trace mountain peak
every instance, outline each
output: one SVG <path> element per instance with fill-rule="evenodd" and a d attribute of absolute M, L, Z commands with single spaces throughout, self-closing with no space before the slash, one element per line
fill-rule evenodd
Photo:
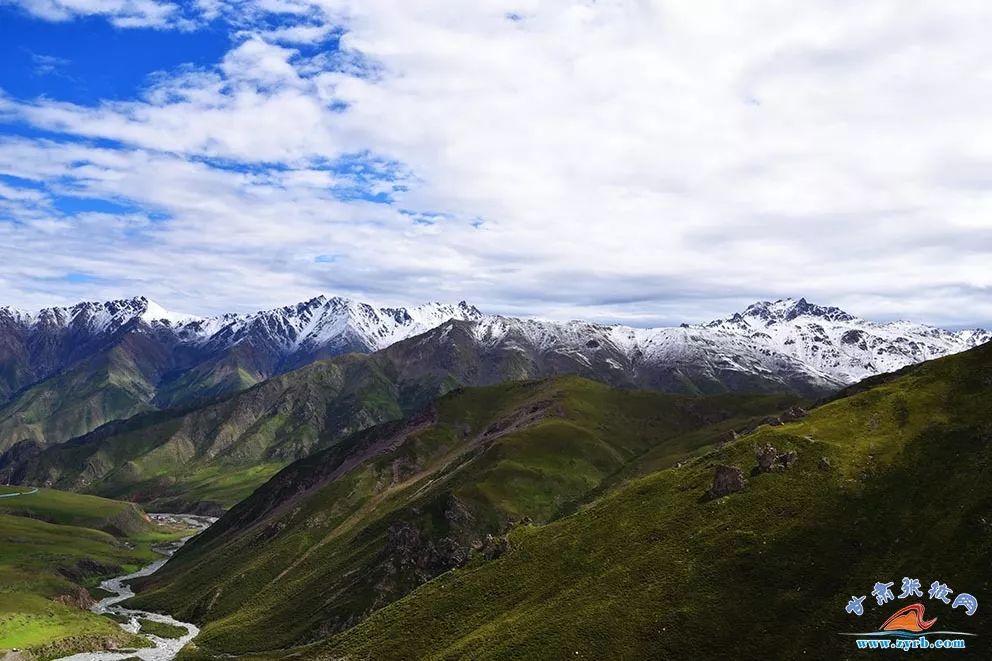
<path fill-rule="evenodd" d="M 168 310 L 154 301 L 142 296 L 132 300 L 141 302 L 143 310 L 139 316 L 145 323 L 151 323 L 156 321 L 163 322 L 170 324 L 180 324 L 198 320 L 200 318 L 193 315 L 178 313 Z"/>
<path fill-rule="evenodd" d="M 819 317 L 834 321 L 850 321 L 856 318 L 837 307 L 829 306 L 822 306 L 808 302 L 804 297 L 797 300 L 790 298 L 779 299 L 773 302 L 767 301 L 759 301 L 747 307 L 742 316 L 761 319 L 768 324 L 793 320 L 800 317 Z"/>

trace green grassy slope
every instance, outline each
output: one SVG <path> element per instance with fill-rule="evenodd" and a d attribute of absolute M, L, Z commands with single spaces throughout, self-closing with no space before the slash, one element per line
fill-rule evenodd
<path fill-rule="evenodd" d="M 200 402 L 204 402 L 243 390 L 264 380 L 271 372 L 260 368 L 259 362 L 250 350 L 235 347 L 216 358 L 199 364 L 163 380 L 158 389 L 154 402 L 161 408 L 185 407 Z"/>
<path fill-rule="evenodd" d="M 8 475 L 21 482 L 53 484 L 60 488 L 96 493 L 107 497 L 136 499 L 155 509 L 189 510 L 194 504 L 206 502 L 225 507 L 239 501 L 286 464 L 311 452 L 314 448 L 366 426 L 403 415 L 398 389 L 364 356 L 354 355 L 320 363 L 267 381 L 231 397 L 193 409 L 151 413 L 104 426 L 90 434 L 28 457 L 18 468 L 9 469 Z"/>
<path fill-rule="evenodd" d="M 510 533 L 511 551 L 499 559 L 447 572 L 344 632 L 315 646 L 252 658 L 361 659 L 681 658 L 708 659 L 825 659 L 866 658 L 842 632 L 874 630 L 896 607 L 878 607 L 869 595 L 861 620 L 843 611 L 849 595 L 869 594 L 875 581 L 894 581 L 897 591 L 902 576 L 918 577 L 926 587 L 934 578 L 977 597 L 982 605 L 973 618 L 923 597 L 929 615 L 939 617 L 938 629 L 975 632 L 967 650 L 942 653 L 956 658 L 990 658 L 989 628 L 992 546 L 992 344 L 906 370 L 896 378 L 877 378 L 818 408 L 802 421 L 760 429 L 678 468 L 660 470 L 624 484 L 581 511 L 541 527 L 519 526 Z M 715 500 L 702 500 L 717 464 L 737 465 L 748 472 L 756 465 L 755 448 L 767 443 L 798 453 L 798 463 L 788 471 L 750 476 L 746 490 Z M 929 658 L 942 654 L 931 650 L 918 655 Z"/>
<path fill-rule="evenodd" d="M 58 443 L 86 433 L 112 420 L 126 418 L 153 408 L 151 401 L 155 391 L 148 372 L 154 372 L 155 359 L 129 351 L 129 346 L 117 346 L 107 352 L 99 354 L 29 388 L 10 402 L 0 408 L 0 452 L 17 442 L 29 439 L 41 444 Z"/>
<path fill-rule="evenodd" d="M 128 634 L 108 618 L 90 613 L 85 607 L 96 597 L 89 593 L 105 578 L 135 570 L 159 557 L 151 548 L 152 544 L 173 539 L 181 533 L 162 529 L 149 522 L 143 512 L 132 504 L 45 489 L 32 493 L 25 487 L 0 487 L 0 494 L 28 492 L 21 496 L 0 498 L 0 650 L 19 649 L 28 651 L 38 658 L 49 658 L 77 651 L 100 649 L 110 646 L 131 647 L 144 644 L 143 639 Z"/>
<path fill-rule="evenodd" d="M 71 493 L 50 489 L 38 489 L 33 493 L 27 493 L 23 496 L 0 498 L 0 514 L 23 516 L 56 524 L 96 529 L 123 537 L 141 532 L 149 527 L 147 516 L 138 506 L 132 503 L 111 500 L 95 496 Z M 0 487 L 0 495 L 35 491 L 24 487 Z"/>
<path fill-rule="evenodd" d="M 499 537 L 520 521 L 548 522 L 588 495 L 612 475 L 661 445 L 670 444 L 668 463 L 724 438 L 728 431 L 789 405 L 793 397 L 724 395 L 705 398 L 615 389 L 574 376 L 547 381 L 514 383 L 459 390 L 440 399 L 427 411 L 405 422 L 379 426 L 288 467 L 174 557 L 162 571 L 150 578 L 135 602 L 145 608 L 160 609 L 206 624 L 196 642 L 200 649 L 234 653 L 278 647 L 319 638 L 345 628 L 446 569 L 498 551 Z M 704 429 L 687 442 L 685 434 Z"/>

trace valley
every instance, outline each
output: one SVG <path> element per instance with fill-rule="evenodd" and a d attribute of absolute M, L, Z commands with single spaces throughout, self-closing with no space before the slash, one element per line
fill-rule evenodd
<path fill-rule="evenodd" d="M 439 399 L 435 405 L 404 422 L 376 426 L 334 447 L 289 466 L 240 503 L 157 574 L 141 584 L 136 604 L 146 609 L 163 610 L 206 624 L 196 645 L 243 652 L 330 635 L 348 627 L 432 577 L 483 556 L 497 556 L 514 526 L 544 524 L 574 507 L 623 470 L 636 471 L 639 462 L 663 468 L 725 438 L 732 429 L 753 425 L 794 401 L 790 397 L 729 395 L 700 398 L 613 389 L 575 376 L 460 390 Z"/>
<path fill-rule="evenodd" d="M 134 504 L 52 490 L 0 486 L 0 508 L 0 650 L 16 649 L 29 659 L 50 659 L 83 650 L 140 648 L 149 644 L 147 640 L 121 628 L 116 621 L 88 610 L 105 596 L 101 581 L 116 574 L 129 573 L 162 557 L 154 548 L 189 535 L 190 528 L 182 522 L 155 522 Z"/>
<path fill-rule="evenodd" d="M 135 650 L 83 652 L 64 657 L 57 661 L 118 661 L 122 659 L 140 659 L 144 661 L 165 661 L 175 658 L 176 654 L 200 632 L 195 625 L 179 621 L 167 615 L 121 607 L 120 603 L 135 595 L 129 584 L 136 579 L 146 577 L 158 571 L 172 554 L 181 547 L 195 534 L 209 527 L 215 521 L 212 517 L 180 516 L 158 514 L 151 517 L 157 523 L 180 529 L 186 528 L 190 534 L 173 542 L 154 548 L 162 557 L 134 572 L 102 581 L 98 589 L 109 595 L 90 606 L 92 612 L 105 616 L 119 623 L 123 629 L 146 641 Z"/>
<path fill-rule="evenodd" d="M 0 532 L 6 526 L 8 614 L 0 620 L 0 649 L 18 648 L 38 660 L 78 653 L 75 659 L 314 659 L 516 658 L 575 652 L 612 659 L 695 650 L 706 659 L 733 647 L 752 659 L 782 650 L 809 658 L 836 658 L 843 648 L 824 639 L 824 627 L 842 628 L 843 610 L 829 605 L 874 571 L 909 572 L 908 564 L 947 567 L 946 546 L 959 549 L 956 581 L 982 590 L 988 585 L 978 569 L 991 544 L 978 513 L 984 505 L 986 414 L 991 350 L 984 331 L 949 332 L 899 324 L 879 325 L 801 300 L 758 304 L 727 320 L 690 328 L 643 330 L 486 317 L 445 320 L 407 339 L 392 330 L 358 350 L 313 360 L 288 371 L 177 406 L 155 403 L 68 440 L 29 438 L 14 442 L 0 456 L 0 480 L 20 485 L 0 494 Z M 866 535 L 885 520 L 923 542 L 918 549 Z M 177 541 L 216 516 L 219 520 L 163 561 L 152 547 Z M 943 508 L 915 503 L 914 484 L 936 502 L 971 503 L 949 520 Z M 933 482 L 926 469 L 939 461 L 961 480 Z M 95 380 L 91 392 L 110 397 L 114 381 Z M 143 511 L 170 511 L 183 516 L 151 519 Z M 137 318 L 138 336 L 160 322 Z"/>

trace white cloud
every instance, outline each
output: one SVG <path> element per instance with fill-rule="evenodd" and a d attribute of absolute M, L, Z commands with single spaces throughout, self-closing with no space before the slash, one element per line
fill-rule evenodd
<path fill-rule="evenodd" d="M 144 27 L 175 27 L 188 25 L 188 20 L 180 18 L 181 12 L 177 4 L 169 2 L 159 2 L 155 0 L 0 0 L 0 4 L 12 4 L 39 18 L 51 21 L 66 21 L 82 16 L 105 16 L 111 23 L 121 28 Z"/>
<path fill-rule="evenodd" d="M 157 80 L 142 99 L 82 106 L 53 101 L 0 99 L 0 114 L 67 135 L 120 141 L 124 152 L 68 144 L 17 140 L 4 147 L 6 172 L 49 182 L 60 176 L 88 194 L 114 196 L 169 214 L 170 221 L 29 218 L 61 241 L 37 265 L 11 254 L 29 284 L 34 270 L 80 270 L 75 241 L 93 236 L 114 259 L 87 263 L 116 294 L 143 288 L 181 309 L 261 306 L 328 289 L 400 302 L 428 298 L 468 298 L 510 312 L 647 321 L 712 318 L 756 297 L 802 295 L 870 316 L 907 316 L 954 324 L 991 320 L 992 180 L 991 85 L 980 65 L 992 56 L 985 29 L 992 10 L 986 3 L 822 2 L 689 3 L 644 1 L 475 3 L 326 0 L 322 2 L 255 2 L 241 17 L 278 13 L 287 23 L 237 23 L 239 38 L 215 69 L 178 71 Z M 403 186 L 393 206 L 341 199 L 332 192 L 355 174 L 327 171 L 327 162 L 362 151 L 404 166 Z M 303 46 L 339 31 L 343 52 L 315 56 Z M 31 241 L 23 225 L 4 244 L 15 247 Z M 435 224 L 417 223 L 399 209 L 426 213 Z M 17 296 L 38 298 L 27 283 Z"/>
<path fill-rule="evenodd" d="M 45 75 L 60 74 L 61 70 L 70 63 L 67 59 L 49 55 L 34 53 L 30 53 L 31 59 L 34 66 L 34 71 L 35 75 Z"/>

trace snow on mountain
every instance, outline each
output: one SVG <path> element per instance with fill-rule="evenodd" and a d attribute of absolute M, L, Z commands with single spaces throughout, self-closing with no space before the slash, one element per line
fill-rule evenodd
<path fill-rule="evenodd" d="M 273 310 L 200 318 L 172 313 L 144 297 L 27 311 L 0 307 L 0 448 L 28 438 L 48 445 L 90 432 L 102 424 L 148 410 L 192 406 L 237 392 L 267 379 L 340 354 L 385 351 L 382 362 L 429 382 L 432 378 L 472 385 L 577 374 L 616 386 L 685 393 L 792 392 L 813 399 L 866 377 L 967 349 L 992 339 L 986 330 L 954 332 L 908 322 L 879 323 L 859 319 L 839 309 L 789 299 L 755 303 L 740 313 L 704 324 L 652 329 L 574 321 L 560 322 L 486 315 L 464 302 L 455 305 L 430 303 L 410 308 L 377 307 L 346 298 L 322 296 Z M 80 409 L 95 413 L 80 417 Z"/>
<path fill-rule="evenodd" d="M 966 350 L 992 339 L 992 333 L 979 329 L 956 332 L 904 321 L 880 323 L 857 318 L 835 307 L 825 307 L 812 304 L 801 298 L 797 301 L 790 299 L 752 304 L 742 313 L 706 324 L 705 328 L 720 335 L 747 336 L 774 351 L 789 355 L 806 364 L 845 383 L 852 383 L 872 375 L 896 370 L 909 365 Z"/>
<path fill-rule="evenodd" d="M 561 322 L 487 315 L 465 302 L 455 304 L 429 303 L 409 308 L 376 307 L 347 298 L 319 296 L 303 303 L 247 314 L 230 314 L 203 318 L 172 313 L 144 297 L 104 302 L 88 302 L 30 312 L 0 307 L 0 320 L 24 329 L 64 329 L 96 335 L 114 332 L 134 320 L 140 327 L 160 330 L 178 343 L 207 351 L 219 351 L 245 343 L 283 358 L 296 355 L 300 361 L 348 351 L 374 352 L 452 321 L 468 322 L 479 347 L 562 355 L 578 365 L 635 372 L 652 366 L 689 367 L 702 372 L 736 372 L 763 375 L 789 374 L 825 388 L 849 384 L 870 376 L 971 348 L 992 338 L 987 330 L 950 331 L 910 322 L 877 323 L 855 317 L 839 309 L 791 299 L 757 302 L 740 313 L 704 324 L 665 328 L 640 328 L 575 321 Z"/>
<path fill-rule="evenodd" d="M 27 331 L 43 327 L 53 330 L 72 330 L 96 335 L 114 332 L 135 319 L 150 327 L 171 332 L 181 344 L 226 348 L 245 341 L 262 343 L 268 348 L 287 354 L 303 349 L 314 349 L 330 344 L 350 345 L 355 350 L 370 352 L 383 348 L 397 341 L 429 330 L 451 319 L 472 320 L 483 316 L 478 310 L 464 302 L 455 305 L 430 303 L 410 308 L 380 308 L 345 298 L 320 296 L 298 304 L 244 315 L 230 314 L 205 318 L 171 312 L 144 297 L 103 302 L 84 302 L 68 307 L 54 307 L 32 312 L 5 307 L 0 308 L 0 319 L 6 319 Z"/>
<path fill-rule="evenodd" d="M 183 324 L 198 320 L 200 319 L 193 315 L 177 313 L 167 310 L 155 302 L 141 297 L 144 304 L 144 311 L 138 317 L 147 323 L 151 323 L 157 321 L 177 325 Z"/>
<path fill-rule="evenodd" d="M 259 342 L 285 354 L 301 351 L 314 351 L 326 347 L 367 352 L 376 351 L 408 337 L 422 333 L 451 319 L 472 320 L 482 316 L 478 310 L 463 302 L 456 305 L 430 303 L 411 308 L 379 308 L 347 298 L 321 296 L 295 305 L 244 315 L 225 315 L 221 317 L 194 320 L 177 327 L 177 332 L 184 341 L 218 347 L 232 346 L 244 342 Z"/>
<path fill-rule="evenodd" d="M 102 302 L 82 302 L 71 306 L 46 308 L 36 311 L 28 311 L 5 307 L 0 307 L 0 319 L 7 319 L 27 330 L 44 328 L 50 330 L 69 329 L 96 334 L 115 331 L 134 319 L 140 319 L 150 324 L 158 320 L 174 323 L 187 321 L 193 317 L 171 313 L 143 296 L 130 299 L 125 299 Z"/>

